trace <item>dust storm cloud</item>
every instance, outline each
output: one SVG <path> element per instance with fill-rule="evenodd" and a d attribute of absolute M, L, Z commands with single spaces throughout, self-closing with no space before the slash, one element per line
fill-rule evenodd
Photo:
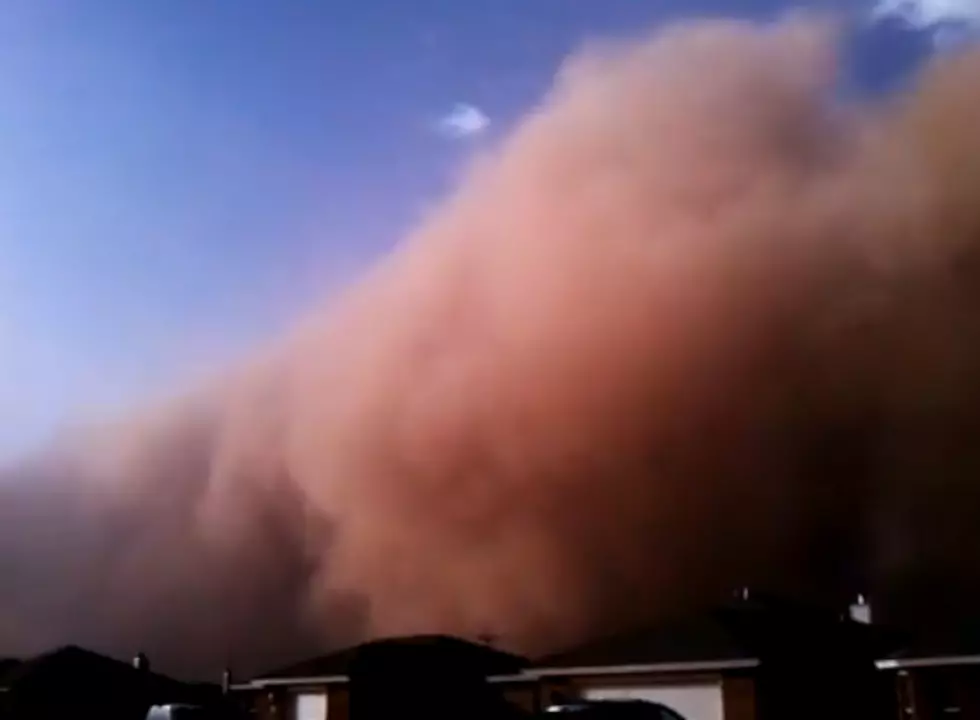
<path fill-rule="evenodd" d="M 770 25 L 715 21 L 670 25 L 640 42 L 596 42 L 567 61 L 547 96 L 499 146 L 476 160 L 452 195 L 346 294 L 313 311 L 261 358 L 221 382 L 64 442 L 0 488 L 0 634 L 3 652 L 27 652 L 71 640 L 121 654 L 145 650 L 159 665 L 195 672 L 229 662 L 246 669 L 372 635 L 423 631 L 498 636 L 502 644 L 533 654 L 714 599 L 742 583 L 821 599 L 869 589 L 897 615 L 971 595 L 979 556 L 976 429 L 980 428 L 980 204 L 976 203 L 980 173 L 980 56 L 966 53 L 935 60 L 909 92 L 872 104 L 847 103 L 836 94 L 838 29 L 821 20 L 796 15 Z"/>

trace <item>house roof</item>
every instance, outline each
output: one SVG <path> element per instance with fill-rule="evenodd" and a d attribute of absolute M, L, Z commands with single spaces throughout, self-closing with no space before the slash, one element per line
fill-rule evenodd
<path fill-rule="evenodd" d="M 764 659 L 775 659 L 779 662 L 805 656 L 822 657 L 821 653 L 839 654 L 842 644 L 866 654 L 868 658 L 878 657 L 895 647 L 893 640 L 878 630 L 846 619 L 828 609 L 801 605 L 775 598 L 754 596 L 740 599 L 726 605 L 672 619 L 654 626 L 607 637 L 569 651 L 540 658 L 533 665 L 537 675 L 565 673 L 647 671 L 722 671 L 756 666 Z"/>
<path fill-rule="evenodd" d="M 414 662 L 450 662 L 456 664 L 464 664 L 488 675 L 509 674 L 518 672 L 528 664 L 526 659 L 491 647 L 448 636 L 434 635 L 417 636 L 381 639 L 301 662 L 260 675 L 253 683 L 270 685 L 296 683 L 305 681 L 345 680 L 353 666 L 369 663 L 404 662 L 404 658 L 409 658 Z"/>
<path fill-rule="evenodd" d="M 764 661 L 780 665 L 790 662 L 819 663 L 839 658 L 843 647 L 856 663 L 885 657 L 899 647 L 896 636 L 878 627 L 848 620 L 832 609 L 800 605 L 780 599 L 754 595 L 741 598 L 725 606 L 695 612 L 649 627 L 600 638 L 582 646 L 539 658 L 532 663 L 490 647 L 443 636 L 422 636 L 390 639 L 353 647 L 266 673 L 247 685 L 254 687 L 348 680 L 352 666 L 367 654 L 377 658 L 380 650 L 390 659 L 390 667 L 416 667 L 430 650 L 443 658 L 454 657 L 461 664 L 481 666 L 487 675 L 501 679 L 517 676 L 527 679 L 574 674 L 621 674 L 631 672 L 720 672 L 755 667 Z M 978 631 L 975 660 L 980 664 L 980 635 Z"/>
<path fill-rule="evenodd" d="M 5 679 L 9 695 L 28 700 L 39 699 L 47 703 L 72 696 L 93 698 L 108 689 L 113 694 L 146 697 L 155 702 L 194 702 L 201 698 L 201 690 L 164 676 L 134 668 L 130 664 L 73 646 L 67 646 L 19 663 L 8 672 Z"/>
<path fill-rule="evenodd" d="M 611 635 L 571 650 L 539 658 L 534 663 L 535 670 L 550 669 L 559 670 L 636 666 L 697 664 L 737 664 L 755 660 L 754 654 L 740 644 L 720 619 L 711 614 L 683 618 L 634 632 Z"/>
<path fill-rule="evenodd" d="M 345 676 L 351 661 L 357 649 L 355 646 L 333 653 L 305 660 L 258 675 L 258 680 L 278 680 L 296 678 L 331 677 L 338 677 Z"/>
<path fill-rule="evenodd" d="M 383 639 L 360 646 L 354 655 L 352 669 L 373 672 L 377 669 L 412 663 L 432 669 L 463 668 L 466 672 L 485 676 L 514 674 L 525 668 L 529 664 L 526 659 L 511 653 L 503 651 L 482 643 L 476 643 L 450 636 L 431 635 L 400 638 Z"/>
<path fill-rule="evenodd" d="M 954 627 L 934 627 L 907 634 L 906 640 L 899 649 L 884 656 L 878 666 L 885 667 L 896 667 L 938 665 L 980 664 L 980 621 L 967 624 L 958 624 Z"/>

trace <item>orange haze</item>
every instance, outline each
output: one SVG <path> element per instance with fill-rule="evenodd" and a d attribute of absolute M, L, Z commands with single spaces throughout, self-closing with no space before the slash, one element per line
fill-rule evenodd
<path fill-rule="evenodd" d="M 566 63 L 547 97 L 499 147 L 477 160 L 451 196 L 349 292 L 303 319 L 294 332 L 219 384 L 83 434 L 18 472 L 22 481 L 0 484 L 0 655 L 72 641 L 123 654 L 144 650 L 162 666 L 193 673 L 230 662 L 246 670 L 370 635 L 427 631 L 496 635 L 511 648 L 539 653 L 716 598 L 741 583 L 824 599 L 870 588 L 896 616 L 918 612 L 927 586 L 941 604 L 968 597 L 977 575 L 980 447 L 980 216 L 980 54 L 961 54 L 934 61 L 912 91 L 876 104 L 850 104 L 836 94 L 836 27 L 796 15 L 771 26 L 719 21 L 672 25 L 636 43 L 610 42 L 588 46 Z"/>

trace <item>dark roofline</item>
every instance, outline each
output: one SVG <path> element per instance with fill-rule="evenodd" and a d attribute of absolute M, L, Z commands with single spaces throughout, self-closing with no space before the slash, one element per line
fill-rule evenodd
<path fill-rule="evenodd" d="M 575 676 L 617 676 L 641 674 L 680 674 L 685 675 L 719 673 L 757 668 L 761 664 L 758 659 L 747 658 L 730 660 L 593 666 L 541 667 L 529 668 L 515 675 L 501 675 L 488 678 L 490 683 L 507 683 L 536 682 L 542 679 Z M 939 655 L 935 656 L 907 658 L 885 658 L 875 662 L 876 668 L 881 671 L 902 670 L 907 669 L 980 665 L 980 655 Z M 324 676 L 259 678 L 248 682 L 232 685 L 231 690 L 237 692 L 262 690 L 280 688 L 345 684 L 349 679 L 345 674 Z"/>
<path fill-rule="evenodd" d="M 656 624 L 607 635 L 568 650 L 538 658 L 533 667 L 557 673 L 564 669 L 626 667 L 697 667 L 730 667 L 732 663 L 755 662 L 758 658 L 754 649 L 746 646 L 721 615 L 714 608 L 670 618 Z"/>
<path fill-rule="evenodd" d="M 488 676 L 489 683 L 508 683 L 535 682 L 548 677 L 650 674 L 704 674 L 758 668 L 759 660 L 752 658 L 730 660 L 650 663 L 639 664 L 553 667 L 540 667 L 528 668 L 515 674 Z M 350 680 L 346 674 L 284 677 L 264 677 L 233 685 L 231 690 L 242 691 L 270 689 L 280 687 L 299 687 L 344 684 Z"/>
<path fill-rule="evenodd" d="M 355 648 L 346 648 L 337 652 L 306 659 L 298 662 L 263 673 L 253 680 L 272 681 L 294 678 L 312 677 L 321 678 L 331 678 L 346 677 L 346 669 Z"/>
<path fill-rule="evenodd" d="M 697 660 L 677 662 L 658 662 L 612 665 L 537 667 L 526 671 L 525 676 L 536 678 L 575 676 L 600 676 L 642 674 L 692 674 L 715 673 L 756 668 L 761 663 L 757 658 L 746 657 L 740 658 L 709 660 Z"/>
<path fill-rule="evenodd" d="M 536 668 L 561 669 L 624 667 L 735 667 L 742 663 L 750 664 L 762 658 L 796 656 L 791 650 L 796 640 L 813 645 L 813 655 L 821 654 L 820 646 L 846 640 L 862 648 L 872 657 L 887 657 L 900 646 L 881 626 L 870 626 L 842 616 L 835 608 L 803 604 L 790 600 L 743 592 L 724 605 L 699 608 L 645 627 L 609 635 L 565 651 L 539 658 L 534 664 Z"/>
<path fill-rule="evenodd" d="M 346 682 L 351 664 L 366 651 L 373 654 L 397 652 L 403 647 L 418 645 L 424 648 L 439 648 L 446 652 L 458 652 L 480 657 L 485 666 L 500 668 L 502 672 L 517 672 L 528 665 L 528 661 L 520 656 L 495 648 L 488 644 L 445 635 L 418 635 L 414 636 L 384 638 L 345 648 L 337 652 L 309 659 L 260 675 L 249 683 L 237 684 L 235 688 L 312 684 L 329 684 Z"/>
<path fill-rule="evenodd" d="M 757 647 L 747 647 L 745 634 L 732 626 L 732 618 L 739 615 L 753 626 L 764 616 L 793 620 L 795 624 L 839 624 L 841 619 L 831 612 L 760 597 L 740 597 L 733 603 L 680 617 L 670 622 L 632 632 L 614 634 L 566 652 L 548 655 L 519 671 L 491 676 L 493 682 L 525 682 L 547 677 L 594 675 L 619 675 L 653 673 L 713 674 L 756 668 L 760 663 Z M 305 662 L 255 679 L 251 682 L 235 685 L 237 690 L 292 686 L 342 684 L 348 681 L 346 664 L 336 660 L 351 651 L 347 650 L 339 654 Z"/>
<path fill-rule="evenodd" d="M 19 662 L 0 678 L 5 686 L 2 690 L 6 692 L 18 693 L 23 690 L 31 694 L 39 689 L 39 678 L 45 682 L 71 676 L 101 682 L 107 678 L 138 683 L 141 692 L 169 697 L 174 701 L 203 702 L 212 697 L 220 697 L 220 686 L 209 683 L 188 683 L 148 670 L 141 670 L 126 661 L 73 645 L 67 645 Z"/>
<path fill-rule="evenodd" d="M 934 646 L 928 649 L 898 640 L 897 635 L 882 627 L 854 621 L 824 608 L 804 606 L 763 597 L 739 598 L 732 603 L 637 632 L 613 635 L 567 652 L 542 657 L 530 667 L 490 676 L 490 682 L 532 682 L 549 677 L 588 676 L 620 676 L 632 674 L 715 674 L 756 668 L 771 642 L 799 628 L 803 638 L 818 642 L 825 633 L 844 633 L 866 649 L 868 662 L 877 657 L 876 666 L 879 670 L 960 665 L 980 665 L 980 654 L 971 654 L 971 649 Z M 335 661 L 357 649 L 350 648 L 339 653 L 299 664 L 234 686 L 236 690 L 340 684 L 348 682 L 346 664 Z M 806 648 L 795 656 L 795 661 L 807 661 Z M 905 651 L 891 652 L 902 646 Z"/>

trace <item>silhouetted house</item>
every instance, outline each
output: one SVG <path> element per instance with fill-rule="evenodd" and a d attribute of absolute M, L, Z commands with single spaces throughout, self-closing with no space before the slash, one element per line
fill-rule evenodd
<path fill-rule="evenodd" d="M 854 719 L 895 718 L 896 706 L 893 685 L 878 671 L 876 660 L 897 647 L 895 636 L 859 617 L 852 605 L 850 613 L 843 616 L 823 609 L 765 598 L 760 602 L 749 601 L 723 608 L 718 616 L 739 644 L 760 659 L 754 675 L 756 717 L 766 720 L 789 717 L 799 720 L 833 717 L 839 720 Z"/>
<path fill-rule="evenodd" d="M 718 617 L 710 614 L 681 619 L 641 631 L 616 635 L 567 652 L 540 659 L 530 671 L 538 680 L 541 708 L 573 700 L 638 699 L 654 701 L 666 705 L 688 720 L 750 720 L 756 717 L 755 678 L 760 662 L 752 651 L 739 644 Z"/>
<path fill-rule="evenodd" d="M 661 703 L 688 720 L 826 720 L 896 718 L 894 678 L 876 668 L 876 660 L 893 649 L 892 640 L 874 627 L 831 611 L 817 610 L 771 599 L 757 600 L 744 597 L 731 605 L 632 633 L 618 635 L 527 664 L 487 647 L 441 639 L 487 655 L 480 672 L 514 705 L 531 712 L 542 712 L 550 706 L 585 700 L 641 699 Z M 237 689 L 252 694 L 252 704 L 262 719 L 315 720 L 359 720 L 355 649 L 271 673 Z M 479 701 L 482 690 L 456 691 L 471 681 L 460 678 L 452 664 L 443 660 L 424 661 L 420 652 L 389 652 L 387 680 L 361 684 L 374 690 L 359 695 L 391 703 L 387 714 L 393 714 L 398 701 L 418 694 L 412 687 L 424 687 L 430 698 L 441 693 L 461 713 L 474 716 L 476 706 L 496 707 L 493 700 Z M 423 713 L 433 717 L 450 712 L 448 706 Z M 401 704 L 421 707 L 419 700 Z M 473 666 L 472 658 L 459 666 Z"/>
<path fill-rule="evenodd" d="M 339 652 L 307 660 L 263 674 L 250 682 L 233 686 L 233 690 L 242 705 L 251 708 L 253 716 L 270 720 L 285 718 L 299 720 L 306 718 L 326 718 L 329 707 L 331 717 L 346 717 L 348 704 L 347 677 L 348 666 L 356 648 L 350 648 Z"/>
<path fill-rule="evenodd" d="M 376 717 L 397 709 L 398 715 L 419 714 L 429 718 L 439 718 L 450 708 L 458 715 L 458 705 L 468 698 L 481 698 L 475 702 L 480 708 L 495 705 L 502 696 L 511 702 L 534 706 L 536 680 L 519 675 L 528 662 L 522 658 L 484 645 L 444 636 L 418 636 L 377 641 L 304 662 L 267 674 L 233 688 L 243 704 L 250 705 L 255 716 L 267 720 L 343 720 Z M 475 706 L 468 709 L 467 714 L 475 718 Z"/>
<path fill-rule="evenodd" d="M 216 688 L 188 685 L 117 660 L 75 647 L 66 647 L 21 663 L 12 669 L 5 677 L 6 690 L 0 697 L 5 717 L 17 720 L 63 720 L 67 718 L 89 718 L 101 720 L 143 720 L 149 707 L 155 704 L 177 703 L 212 704 L 216 697 Z"/>
<path fill-rule="evenodd" d="M 458 720 L 461 714 L 472 720 L 506 720 L 523 716 L 520 707 L 510 702 L 503 683 L 488 681 L 492 677 L 499 678 L 520 672 L 526 665 L 525 659 L 498 651 L 489 646 L 447 637 L 429 637 L 380 641 L 363 646 L 354 655 L 348 668 L 349 720 L 384 720 L 395 717 L 423 717 L 429 720 Z"/>
<path fill-rule="evenodd" d="M 874 661 L 890 646 L 890 639 L 871 626 L 835 612 L 798 605 L 772 598 L 751 598 L 746 594 L 730 605 L 640 631 L 609 638 L 572 651 L 540 660 L 531 671 L 540 678 L 544 704 L 562 702 L 565 698 L 602 699 L 643 699 L 663 704 L 689 720 L 751 720 L 859 717 L 863 719 L 895 716 L 892 686 L 878 674 Z"/>
<path fill-rule="evenodd" d="M 974 626 L 921 633 L 910 639 L 906 647 L 878 661 L 877 666 L 893 683 L 898 699 L 900 717 L 904 720 L 937 720 L 941 718 L 956 718 L 960 720 L 980 720 L 980 626 Z"/>

